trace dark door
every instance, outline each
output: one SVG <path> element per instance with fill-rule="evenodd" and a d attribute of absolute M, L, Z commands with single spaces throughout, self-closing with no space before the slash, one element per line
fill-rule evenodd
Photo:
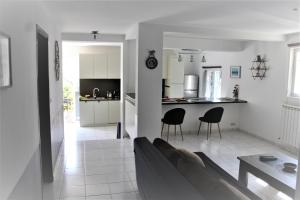
<path fill-rule="evenodd" d="M 38 84 L 38 94 L 39 114 L 40 136 L 41 156 L 42 172 L 43 182 L 52 182 L 53 180 L 52 158 L 51 143 L 51 129 L 50 110 L 49 79 L 49 69 L 48 46 L 48 34 L 44 31 L 37 25 L 37 48 L 38 80 L 37 78 Z"/>

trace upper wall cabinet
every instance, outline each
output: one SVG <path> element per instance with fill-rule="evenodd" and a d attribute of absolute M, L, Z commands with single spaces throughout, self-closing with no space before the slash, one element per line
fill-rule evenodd
<path fill-rule="evenodd" d="M 96 78 L 100 79 L 103 78 L 107 78 L 107 58 L 106 54 L 95 54 L 94 57 L 94 77 L 92 78 Z"/>
<path fill-rule="evenodd" d="M 121 64 L 120 59 L 120 51 L 116 52 L 111 52 L 108 54 L 107 73 L 108 78 L 113 78 L 120 79 L 120 62 Z"/>
<path fill-rule="evenodd" d="M 105 78 L 112 79 L 120 79 L 120 51 L 113 51 L 109 52 L 100 54 L 80 54 L 79 58 L 80 60 L 80 78 L 83 79 L 107 79 Z"/>
<path fill-rule="evenodd" d="M 94 78 L 94 56 L 89 54 L 80 54 L 79 59 L 80 67 L 80 77 L 81 79 Z"/>

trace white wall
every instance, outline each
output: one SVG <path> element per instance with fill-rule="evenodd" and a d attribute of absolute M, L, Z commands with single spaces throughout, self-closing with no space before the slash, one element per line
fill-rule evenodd
<path fill-rule="evenodd" d="M 161 111 L 161 94 L 162 90 L 161 86 L 162 74 L 163 35 L 162 30 L 153 25 L 143 24 L 139 24 L 139 28 L 137 44 L 138 48 L 138 61 L 136 78 L 137 84 L 136 83 L 137 91 L 136 97 L 137 119 L 137 132 L 139 137 L 147 137 L 152 140 L 160 135 Z M 158 61 L 158 67 L 152 70 L 148 69 L 145 64 L 145 60 L 149 54 L 149 50 L 154 50 L 156 51 L 155 55 Z"/>
<path fill-rule="evenodd" d="M 164 38 L 164 48 L 179 49 L 187 48 L 192 49 L 197 49 L 209 51 L 239 51 L 243 50 L 245 45 L 245 41 L 233 40 L 212 39 L 195 38 L 191 37 L 187 37 L 171 36 L 165 35 Z"/>
<path fill-rule="evenodd" d="M 127 92 L 130 93 L 135 93 L 136 75 L 136 54 L 137 56 L 136 47 L 136 40 L 127 40 L 127 44 L 128 60 L 128 75 Z"/>
<path fill-rule="evenodd" d="M 248 104 L 241 109 L 240 117 L 240 129 L 271 141 L 276 142 L 280 134 L 281 126 L 281 106 L 284 102 L 286 98 L 287 92 L 288 73 L 289 65 L 288 59 L 289 51 L 285 42 L 251 42 L 244 51 L 240 54 L 239 58 L 243 67 L 242 76 L 243 77 L 240 81 L 241 93 L 241 98 L 248 100 Z M 268 60 L 267 64 L 271 67 L 267 72 L 266 78 L 262 80 L 254 80 L 251 76 L 251 72 L 249 69 L 251 66 L 251 62 L 257 54 L 266 55 Z"/>
<path fill-rule="evenodd" d="M 38 24 L 49 34 L 49 70 L 51 103 L 50 107 L 51 111 L 52 144 L 53 156 L 53 162 L 55 162 L 59 147 L 63 138 L 62 86 L 61 81 L 55 81 L 54 68 L 54 40 L 60 41 L 59 29 L 55 26 L 54 19 L 50 20 L 44 7 L 39 3 L 1 2 L 0 9 L 0 31 L 10 35 L 12 44 L 11 48 L 12 62 L 13 87 L 5 89 L 0 89 L 0 138 L 0 159 L 1 166 L 0 177 L 0 199 L 7 199 L 19 180 L 30 161 L 39 148 L 40 137 L 39 132 L 39 121 L 37 95 L 37 73 L 36 30 L 35 25 Z M 30 177 L 31 180 L 36 179 L 36 185 L 31 185 L 31 190 L 24 191 L 23 198 L 27 199 L 26 193 L 35 192 L 31 194 L 36 199 L 41 199 L 40 193 L 41 185 L 39 185 L 41 178 L 38 173 Z"/>

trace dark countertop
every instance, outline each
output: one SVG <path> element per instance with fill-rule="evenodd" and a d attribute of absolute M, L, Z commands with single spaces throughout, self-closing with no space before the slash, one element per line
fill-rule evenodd
<path fill-rule="evenodd" d="M 78 100 L 80 101 L 86 101 L 84 102 L 91 101 L 120 101 L 120 98 L 106 98 L 102 97 L 92 98 L 87 98 L 83 97 Z"/>
<path fill-rule="evenodd" d="M 236 100 L 232 98 L 225 97 L 216 99 L 203 98 L 199 98 L 181 99 L 177 98 L 163 99 L 162 102 L 163 105 L 182 104 L 216 104 L 233 103 L 247 103 L 247 101 L 239 99 L 237 100 Z"/>
<path fill-rule="evenodd" d="M 188 98 L 184 99 L 176 98 L 162 99 L 162 103 L 163 105 L 182 104 L 218 104 L 235 103 L 247 103 L 247 101 L 239 99 L 237 100 L 228 97 L 224 97 L 216 99 L 211 99 L 203 97 L 198 97 L 200 98 Z M 126 99 L 131 102 L 134 103 L 135 103 L 135 93 L 127 93 Z"/>

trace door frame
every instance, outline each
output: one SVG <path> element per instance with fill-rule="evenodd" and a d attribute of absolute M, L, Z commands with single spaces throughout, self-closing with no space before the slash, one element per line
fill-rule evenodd
<path fill-rule="evenodd" d="M 50 96 L 50 90 L 49 69 L 49 37 L 47 32 L 42 28 L 38 25 L 36 23 L 36 52 L 37 74 L 37 92 L 38 114 L 38 124 L 40 136 L 39 147 L 40 151 L 41 173 L 42 183 L 46 183 L 53 182 L 53 168 L 52 159 L 51 138 L 51 129 Z M 39 64 L 39 36 L 41 36 L 47 39 L 47 75 L 49 91 L 48 93 L 49 99 L 49 116 L 47 116 L 49 119 L 49 124 L 48 124 L 50 129 L 48 135 L 43 135 L 41 131 L 41 125 L 40 104 L 41 104 L 40 99 L 40 89 L 39 87 L 40 83 L 39 74 L 39 70 L 41 70 Z"/>

